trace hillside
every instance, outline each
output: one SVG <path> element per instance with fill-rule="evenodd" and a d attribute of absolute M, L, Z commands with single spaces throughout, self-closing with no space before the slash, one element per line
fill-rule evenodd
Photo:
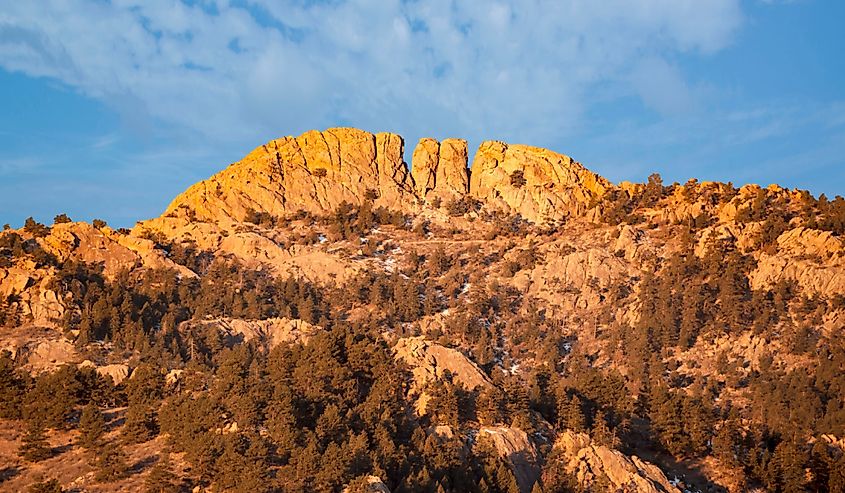
<path fill-rule="evenodd" d="M 420 492 L 697 491 L 845 491 L 845 201 L 784 188 L 697 181 L 667 185 L 655 174 L 645 184 L 612 183 L 567 156 L 528 145 L 482 142 L 470 167 L 466 141 L 424 139 L 409 153 L 400 135 L 341 128 L 273 140 L 176 197 L 162 215 L 121 231 L 60 216 L 51 227 L 34 222 L 0 232 L 0 379 L 0 491 L 19 491 L 36 481 L 54 478 L 67 490 L 86 491 L 362 491 Z"/>

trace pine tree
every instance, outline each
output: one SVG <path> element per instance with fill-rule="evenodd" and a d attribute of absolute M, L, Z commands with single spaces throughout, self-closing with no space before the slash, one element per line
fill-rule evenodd
<path fill-rule="evenodd" d="M 148 493 L 178 493 L 181 489 L 177 476 L 173 473 L 171 460 L 169 452 L 164 452 L 150 472 L 145 481 L 145 491 Z"/>
<path fill-rule="evenodd" d="M 742 464 L 738 449 L 738 445 L 741 438 L 736 424 L 733 420 L 729 420 L 722 423 L 712 440 L 712 448 L 714 456 L 721 462 L 732 468 L 738 467 Z"/>
<path fill-rule="evenodd" d="M 492 363 L 493 363 L 495 357 L 494 348 L 494 343 L 490 329 L 482 327 L 479 338 L 475 345 L 474 354 L 476 362 L 483 367 Z"/>
<path fill-rule="evenodd" d="M 149 405 L 140 405 L 130 406 L 127 411 L 125 424 L 121 433 L 123 439 L 127 444 L 143 443 L 155 437 L 158 432 L 158 426 L 155 413 Z"/>
<path fill-rule="evenodd" d="M 77 444 L 89 450 L 97 448 L 105 430 L 105 421 L 103 416 L 98 407 L 93 404 L 88 404 L 83 409 L 79 424 L 79 436 L 77 440 Z"/>
<path fill-rule="evenodd" d="M 774 460 L 778 470 L 783 492 L 799 492 L 807 490 L 808 483 L 805 468 L 809 460 L 809 455 L 802 445 L 798 443 L 793 439 L 787 439 L 780 443 L 775 449 Z"/>
<path fill-rule="evenodd" d="M 503 411 L 504 403 L 498 390 L 494 385 L 481 390 L 476 401 L 476 413 L 478 421 L 483 425 L 494 425 L 502 421 L 503 417 Z"/>
<path fill-rule="evenodd" d="M 16 370 L 14 361 L 11 357 L 11 353 L 4 349 L 0 354 L 0 418 L 9 419 L 19 419 L 21 416 L 21 406 L 25 392 L 25 383 L 20 373 Z M 5 309 L 0 304 L 0 313 Z"/>
<path fill-rule="evenodd" d="M 503 461 L 500 461 L 495 473 L 496 479 L 496 483 L 502 493 L 520 493 L 519 486 L 513 473 L 505 464 Z"/>
<path fill-rule="evenodd" d="M 580 398 L 577 395 L 573 395 L 570 399 L 566 408 L 566 416 L 564 421 L 566 428 L 578 432 L 582 432 L 586 431 L 586 418 L 584 414 L 582 402 Z"/>
<path fill-rule="evenodd" d="M 102 447 L 98 453 L 97 462 L 97 466 L 98 470 L 96 476 L 97 480 L 107 482 L 113 481 L 124 478 L 128 468 L 126 462 L 126 456 L 124 452 L 117 443 L 110 442 Z"/>
<path fill-rule="evenodd" d="M 615 432 L 609 427 L 604 411 L 598 410 L 594 418 L 594 422 L 592 432 L 592 438 L 601 445 L 612 448 L 616 448 L 619 444 L 619 440 Z"/>
<path fill-rule="evenodd" d="M 45 435 L 45 429 L 43 421 L 38 420 L 30 421 L 26 434 L 22 439 L 22 444 L 17 455 L 30 462 L 38 462 L 48 458 L 53 454 L 49 443 Z"/>

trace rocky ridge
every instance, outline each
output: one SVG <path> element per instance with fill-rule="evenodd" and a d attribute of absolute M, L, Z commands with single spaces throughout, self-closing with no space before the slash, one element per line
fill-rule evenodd
<path fill-rule="evenodd" d="M 459 200 L 466 196 L 474 197 L 493 209 L 520 215 L 530 221 L 540 222 L 583 213 L 591 201 L 600 197 L 614 186 L 607 180 L 591 172 L 568 157 L 545 149 L 492 141 L 481 143 L 470 174 L 466 141 L 458 139 L 446 139 L 441 142 L 427 138 L 421 140 L 413 151 L 411 172 L 403 160 L 404 142 L 399 135 L 388 133 L 373 134 L 353 128 L 334 128 L 323 132 L 311 131 L 298 136 L 274 140 L 254 150 L 243 159 L 211 177 L 194 185 L 173 200 L 162 217 L 143 223 L 143 228 L 167 232 L 185 221 L 221 223 L 241 222 L 253 211 L 280 217 L 301 210 L 318 214 L 331 213 L 343 201 L 357 206 L 370 199 L 376 205 L 410 212 L 418 211 L 424 202 Z"/>

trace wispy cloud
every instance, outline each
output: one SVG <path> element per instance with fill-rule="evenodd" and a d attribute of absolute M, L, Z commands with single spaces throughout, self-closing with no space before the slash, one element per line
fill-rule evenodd
<path fill-rule="evenodd" d="M 603 2 L 516 0 L 496 2 L 438 0 L 422 2 L 356 0 L 344 2 L 275 2 L 251 0 L 244 7 L 222 0 L 189 5 L 179 2 L 53 0 L 10 3 L 0 15 L 0 67 L 56 79 L 119 110 L 128 123 L 147 130 L 162 121 L 213 139 L 231 141 L 293 132 L 345 122 L 374 129 L 386 128 L 417 135 L 434 131 L 471 138 L 493 137 L 547 142 L 578 125 L 591 96 L 591 86 L 607 81 L 634 86 L 645 102 L 661 111 L 674 111 L 690 103 L 683 76 L 663 59 L 677 53 L 711 53 L 727 46 L 743 20 L 738 0 L 645 0 L 637 2 L 609 0 Z M 642 82 L 652 70 L 667 91 L 647 91 Z"/>

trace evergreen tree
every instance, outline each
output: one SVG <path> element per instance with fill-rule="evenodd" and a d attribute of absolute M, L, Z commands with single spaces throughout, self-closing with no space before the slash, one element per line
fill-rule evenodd
<path fill-rule="evenodd" d="M 79 436 L 77 440 L 77 444 L 87 449 L 91 450 L 98 447 L 101 438 L 105 431 L 105 421 L 103 416 L 98 407 L 93 404 L 88 404 L 83 409 L 79 423 Z"/>
<path fill-rule="evenodd" d="M 496 484 L 502 493 L 520 493 L 519 486 L 513 473 L 510 469 L 501 459 L 495 472 Z"/>
<path fill-rule="evenodd" d="M 128 468 L 126 461 L 126 455 L 119 445 L 113 442 L 109 442 L 99 449 L 96 463 L 97 465 L 97 471 L 96 476 L 97 480 L 105 482 L 110 482 L 121 479 L 126 476 Z"/>
<path fill-rule="evenodd" d="M 80 400 L 80 396 L 84 394 L 84 390 L 78 378 L 80 372 L 74 365 L 64 365 L 54 372 L 41 374 L 36 381 L 35 387 L 27 393 L 25 401 L 25 417 L 29 420 L 41 421 L 46 427 L 62 429 L 67 426 Z"/>
<path fill-rule="evenodd" d="M 45 434 L 45 429 L 43 421 L 37 420 L 31 420 L 26 433 L 22 439 L 22 443 L 18 453 L 19 456 L 30 462 L 37 462 L 49 458 L 52 454 L 52 450 Z"/>
<path fill-rule="evenodd" d="M 806 471 L 807 464 L 809 460 L 808 453 L 803 445 L 798 443 L 793 439 L 787 439 L 780 443 L 775 450 L 774 459 L 779 475 L 782 490 L 786 492 L 798 492 L 807 491 L 808 483 Z"/>
<path fill-rule="evenodd" d="M 483 425 L 494 425 L 503 421 L 504 409 L 504 402 L 498 389 L 492 386 L 481 389 L 476 401 L 476 413 L 478 421 Z"/>
<path fill-rule="evenodd" d="M 146 493 L 177 493 L 181 490 L 181 486 L 176 475 L 173 473 L 171 460 L 169 452 L 163 452 L 155 465 L 150 472 L 145 481 L 145 489 Z"/>
<path fill-rule="evenodd" d="M 125 424 L 120 435 L 127 444 L 133 444 L 145 442 L 155 437 L 158 433 L 158 426 L 155 413 L 150 406 L 139 404 L 134 406 L 130 405 L 126 413 L 126 417 Z"/>
<path fill-rule="evenodd" d="M 717 459 L 730 467 L 735 468 L 741 465 L 742 461 L 739 452 L 739 444 L 741 437 L 735 421 L 729 420 L 722 423 L 712 440 L 712 450 Z"/>
<path fill-rule="evenodd" d="M 583 432 L 587 430 L 586 418 L 584 413 L 582 401 L 578 395 L 573 394 L 569 400 L 566 409 L 565 418 L 563 422 L 566 428 L 578 432 Z"/>
<path fill-rule="evenodd" d="M 0 418 L 7 419 L 19 419 L 21 416 L 21 405 L 23 401 L 25 393 L 25 380 L 15 367 L 14 362 L 11 357 L 11 353 L 7 350 L 3 350 L 0 354 Z"/>
<path fill-rule="evenodd" d="M 598 410 L 594 418 L 594 422 L 591 434 L 593 439 L 600 444 L 612 448 L 617 448 L 619 445 L 619 440 L 614 430 L 611 429 L 607 421 L 607 419 L 603 411 Z"/>

